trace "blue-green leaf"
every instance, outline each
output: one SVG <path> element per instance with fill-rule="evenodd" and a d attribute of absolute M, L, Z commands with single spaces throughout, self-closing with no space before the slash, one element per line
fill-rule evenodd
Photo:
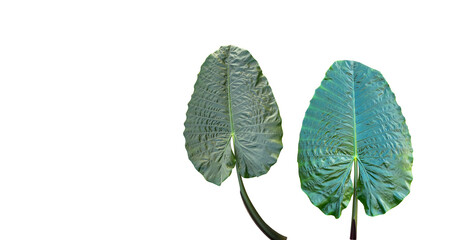
<path fill-rule="evenodd" d="M 367 215 L 374 216 L 385 213 L 397 205 L 409 194 L 412 177 L 411 169 L 413 161 L 410 135 L 404 117 L 388 84 L 380 72 L 355 61 L 337 61 L 331 66 L 311 101 L 304 119 L 300 136 L 298 157 L 299 171 L 302 189 L 308 196 L 313 204 L 326 214 L 339 218 L 343 209 L 347 206 L 353 193 L 353 186 L 350 176 L 353 162 L 357 161 L 359 169 L 359 176 L 356 189 L 357 197 L 363 204 Z"/>

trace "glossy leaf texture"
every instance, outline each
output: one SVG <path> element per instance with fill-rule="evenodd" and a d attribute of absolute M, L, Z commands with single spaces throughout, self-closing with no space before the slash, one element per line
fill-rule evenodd
<path fill-rule="evenodd" d="M 409 194 L 412 177 L 411 167 L 413 162 L 411 140 L 407 125 L 395 97 L 388 84 L 380 72 L 355 61 L 337 61 L 331 66 L 312 99 L 304 118 L 300 136 L 298 158 L 299 172 L 302 190 L 307 194 L 313 204 L 326 214 L 339 218 L 343 209 L 347 206 L 353 193 L 353 186 L 350 176 L 353 162 L 357 161 L 359 169 L 359 176 L 356 189 L 357 197 L 364 205 L 366 214 L 372 216 L 383 214 L 397 205 Z"/>
<path fill-rule="evenodd" d="M 271 89 L 257 62 L 248 51 L 234 46 L 223 46 L 208 57 L 201 68 L 188 108 L 184 134 L 186 141 L 185 145 L 189 158 L 197 170 L 210 182 L 219 185 L 228 177 L 237 161 L 237 167 L 240 175 L 247 178 L 264 175 L 276 161 L 282 148 L 282 131 L 279 110 Z M 231 147 L 231 138 L 233 138 L 234 148 L 234 154 Z"/>

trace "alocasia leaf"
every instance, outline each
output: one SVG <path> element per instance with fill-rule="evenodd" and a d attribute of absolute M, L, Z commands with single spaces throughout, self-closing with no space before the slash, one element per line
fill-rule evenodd
<path fill-rule="evenodd" d="M 413 161 L 410 135 L 404 117 L 388 84 L 380 72 L 355 61 L 337 61 L 331 66 L 312 99 L 305 115 L 300 136 L 298 157 L 299 171 L 302 189 L 308 196 L 313 204 L 326 214 L 339 218 L 343 209 L 348 205 L 352 194 L 356 193 L 357 197 L 364 205 L 366 214 L 372 216 L 383 214 L 397 205 L 409 194 L 412 177 L 411 169 Z M 357 181 L 355 190 L 350 177 L 353 165 Z M 354 209 L 354 219 L 356 222 L 356 209 Z"/>
<path fill-rule="evenodd" d="M 202 66 L 188 108 L 184 134 L 186 141 L 185 145 L 189 158 L 195 167 L 204 177 L 207 181 L 220 185 L 231 173 L 232 169 L 236 166 L 243 200 L 252 217 L 260 228 L 267 234 L 275 234 L 273 239 L 278 239 L 275 232 L 268 227 L 259 217 L 250 202 L 243 186 L 241 176 L 247 178 L 260 176 L 268 172 L 271 166 L 275 164 L 282 147 L 281 139 L 283 135 L 279 111 L 271 89 L 257 62 L 248 51 L 234 46 L 224 46 L 209 56 Z M 233 153 L 231 144 L 235 145 Z"/>

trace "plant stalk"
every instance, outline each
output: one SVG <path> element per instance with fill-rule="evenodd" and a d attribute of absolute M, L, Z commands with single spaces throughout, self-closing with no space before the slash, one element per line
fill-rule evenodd
<path fill-rule="evenodd" d="M 358 161 L 356 156 L 354 159 L 354 185 L 353 200 L 352 213 L 351 228 L 350 239 L 352 240 L 356 240 L 357 238 L 357 213 L 358 209 L 357 190 L 357 181 L 359 177 Z"/>
<path fill-rule="evenodd" d="M 254 207 L 247 194 L 243 183 L 242 178 L 238 171 L 237 170 L 237 174 L 240 188 L 240 194 L 246 208 L 249 214 L 255 223 L 259 228 L 269 239 L 274 240 L 285 240 L 288 238 L 280 234 L 267 225 L 258 213 Z"/>

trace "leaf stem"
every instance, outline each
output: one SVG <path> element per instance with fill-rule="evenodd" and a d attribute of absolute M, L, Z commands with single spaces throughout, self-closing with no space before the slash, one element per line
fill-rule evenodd
<path fill-rule="evenodd" d="M 354 160 L 354 189 L 353 198 L 352 215 L 351 228 L 350 239 L 352 240 L 356 240 L 357 238 L 357 213 L 358 209 L 357 192 L 357 182 L 359 174 L 358 163 L 357 157 L 355 157 Z"/>
<path fill-rule="evenodd" d="M 248 212 L 251 217 L 255 223 L 259 228 L 269 239 L 274 240 L 285 240 L 288 238 L 280 234 L 267 225 L 258 213 L 254 207 L 247 194 L 243 183 L 242 178 L 238 171 L 237 170 L 238 181 L 239 179 L 240 193 L 241 197 Z"/>

